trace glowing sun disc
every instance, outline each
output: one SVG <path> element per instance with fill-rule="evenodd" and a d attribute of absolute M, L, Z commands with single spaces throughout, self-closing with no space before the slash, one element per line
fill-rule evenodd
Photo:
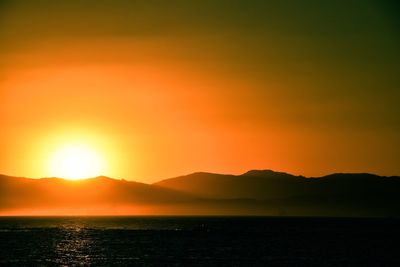
<path fill-rule="evenodd" d="M 50 169 L 51 176 L 74 180 L 85 178 L 93 177 L 101 175 L 104 167 L 104 162 L 99 153 L 98 153 L 93 149 L 87 146 L 83 145 L 68 145 L 56 151 L 55 154 L 51 157 L 49 169 Z"/>

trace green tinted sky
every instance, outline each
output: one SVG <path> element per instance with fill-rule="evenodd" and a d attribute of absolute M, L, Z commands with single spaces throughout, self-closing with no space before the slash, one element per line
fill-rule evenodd
<path fill-rule="evenodd" d="M 188 91 L 204 90 L 203 109 L 188 107 L 197 100 L 189 96 L 186 106 L 182 104 L 175 111 L 189 114 L 187 120 L 191 121 L 190 131 L 186 129 L 186 136 L 201 131 L 205 137 L 201 140 L 194 138 L 191 142 L 198 143 L 207 138 L 200 154 L 216 154 L 216 158 L 226 157 L 223 150 L 231 149 L 235 156 L 222 162 L 200 164 L 202 158 L 194 157 L 181 172 L 178 163 L 166 175 L 173 175 L 192 170 L 238 172 L 251 168 L 270 168 L 311 175 L 317 175 L 332 171 L 367 171 L 385 174 L 400 174 L 400 77 L 399 73 L 400 45 L 400 4 L 396 1 L 361 0 L 315 1 L 220 0 L 192 1 L 92 1 L 88 0 L 32 1 L 1 1 L 0 42 L 1 81 L 6 83 L 14 72 L 63 66 L 114 65 L 178 66 L 188 72 L 200 74 L 200 86 Z M 144 177 L 159 176 L 163 173 L 146 171 L 147 165 L 138 174 Z M 214 148 L 226 135 L 239 136 L 237 141 L 233 136 L 220 147 Z M 166 129 L 143 125 L 143 131 L 166 131 Z M 8 113 L 3 111 L 4 128 L 13 131 L 7 119 Z M 180 160 L 179 156 L 165 148 L 164 154 Z M 3 84 L 1 89 L 4 99 L 10 89 Z M 171 121 L 172 126 L 187 123 L 178 119 Z M 206 110 L 200 119 L 193 114 Z M 123 136 L 129 136 L 129 129 L 123 129 Z M 190 146 L 190 142 L 176 147 Z M 173 91 L 172 95 L 175 99 L 178 93 Z M 4 172 L 11 168 L 3 166 Z"/>

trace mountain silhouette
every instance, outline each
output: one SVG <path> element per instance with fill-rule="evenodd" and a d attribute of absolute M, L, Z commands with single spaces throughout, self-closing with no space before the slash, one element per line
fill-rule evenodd
<path fill-rule="evenodd" d="M 301 176 L 294 176 L 289 174 L 267 170 L 257 171 L 259 170 L 253 170 L 238 176 L 232 175 L 225 175 L 200 172 L 174 178 L 164 180 L 154 184 L 167 188 L 189 193 L 206 198 L 229 199 L 257 199 L 261 200 L 266 199 L 288 197 L 307 189 L 305 186 L 306 180 Z"/>
<path fill-rule="evenodd" d="M 252 170 L 240 175 L 233 175 L 199 172 L 188 175 L 163 180 L 153 184 L 140 183 L 132 181 L 118 180 L 103 176 L 76 181 L 72 181 L 56 178 L 32 179 L 0 175 L 0 215 L 15 214 L 83 214 L 127 214 L 213 215 L 274 215 L 297 216 L 400 216 L 400 176 L 387 177 L 363 173 L 356 174 L 340 173 L 319 177 L 309 178 L 268 170 Z"/>

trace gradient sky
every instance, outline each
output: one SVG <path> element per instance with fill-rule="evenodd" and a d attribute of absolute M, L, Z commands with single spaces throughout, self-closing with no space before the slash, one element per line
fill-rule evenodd
<path fill-rule="evenodd" d="M 256 0 L 143 1 L 8 0 L 0 2 L 0 173 L 19 176 L 38 177 L 48 176 L 46 162 L 54 149 L 71 140 L 89 143 L 106 158 L 108 165 L 104 175 L 132 180 L 149 182 L 196 171 L 205 171 L 238 174 L 254 168 L 271 169 L 310 176 L 316 176 L 334 172 L 371 172 L 384 175 L 400 175 L 400 22 L 399 18 L 400 6 L 396 0 L 278 1 Z"/>

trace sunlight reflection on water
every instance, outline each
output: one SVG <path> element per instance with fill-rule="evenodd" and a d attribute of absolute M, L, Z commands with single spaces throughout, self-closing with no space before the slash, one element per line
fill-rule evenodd
<path fill-rule="evenodd" d="M 56 258 L 57 258 L 56 263 L 62 265 L 72 265 L 76 264 L 81 265 L 90 265 L 90 250 L 93 245 L 93 241 L 89 234 L 89 230 L 84 228 L 82 223 L 78 222 L 74 224 L 68 224 L 64 225 L 60 230 L 60 236 L 59 240 L 56 240 L 55 248 Z"/>

